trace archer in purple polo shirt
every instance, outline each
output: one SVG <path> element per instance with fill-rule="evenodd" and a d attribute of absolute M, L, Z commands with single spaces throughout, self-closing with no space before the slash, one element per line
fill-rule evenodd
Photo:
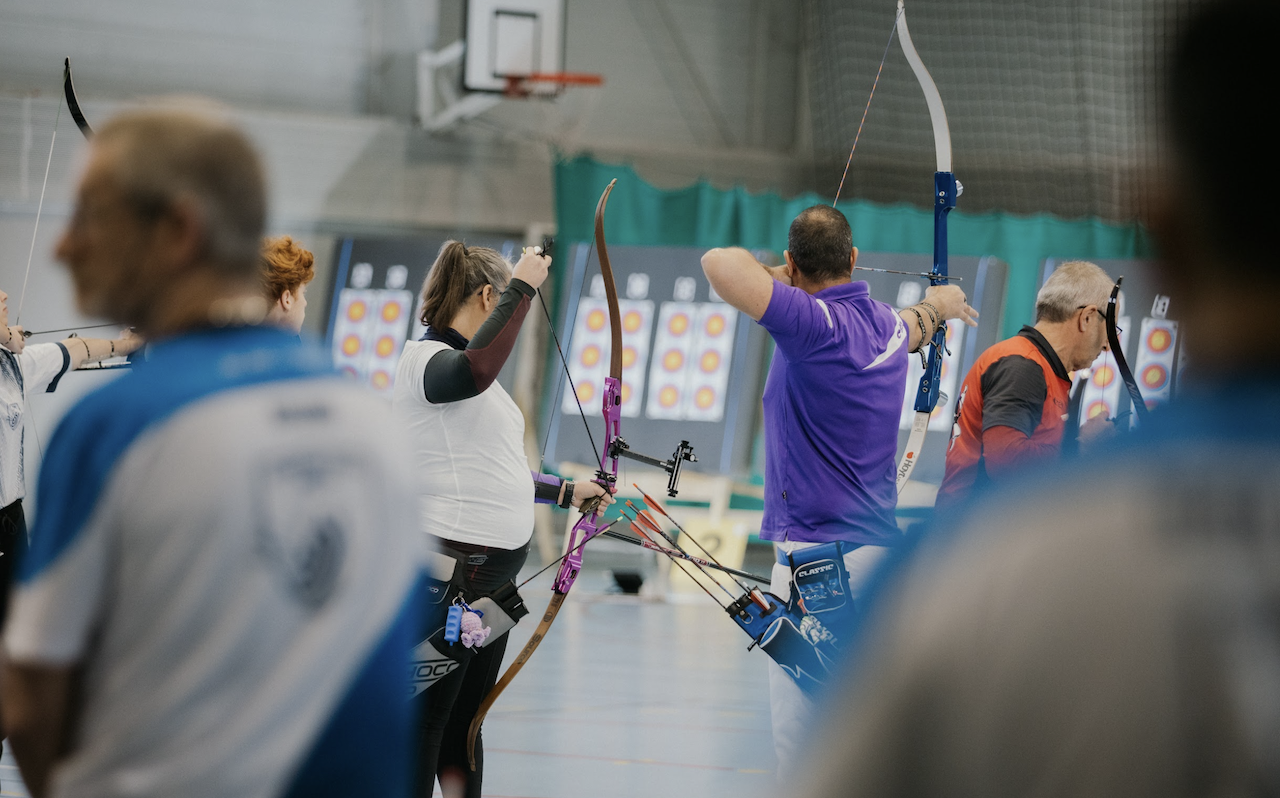
<path fill-rule="evenodd" d="M 929 287 L 921 303 L 897 312 L 888 304 L 871 299 L 866 282 L 851 280 L 858 253 L 846 217 L 832 206 L 818 205 L 805 210 L 791 223 L 784 266 L 766 267 L 743 248 L 713 249 L 701 261 L 710 284 L 723 299 L 759 322 L 772 336 L 777 346 L 763 396 L 765 437 L 765 506 L 761 537 L 770 541 L 820 543 L 840 540 L 861 545 L 891 545 L 898 537 L 894 514 L 896 500 L 894 472 L 898 425 L 905 393 L 908 356 L 927 343 L 942 321 L 955 318 L 976 327 L 976 312 L 966 304 L 963 291 L 957 286 Z"/>
<path fill-rule="evenodd" d="M 899 417 L 904 396 L 909 352 L 908 327 L 890 305 L 871 299 L 866 281 L 844 282 L 813 293 L 775 281 L 767 308 L 759 320 L 777 345 L 763 395 L 765 427 L 765 508 L 760 537 L 772 541 L 823 542 L 841 540 L 859 544 L 891 545 L 897 540 L 895 470 Z"/>
<path fill-rule="evenodd" d="M 763 396 L 765 435 L 765 505 L 761 537 L 775 542 L 777 557 L 769 590 L 785 601 L 791 592 L 793 564 L 803 564 L 805 548 L 840 540 L 850 599 L 856 603 L 864 581 L 898 536 L 895 520 L 895 454 L 909 355 L 927 343 L 943 320 L 958 318 L 973 326 L 976 315 L 957 286 L 930 287 L 921 304 L 898 311 L 869 297 L 867 283 L 851 281 L 857 254 L 846 218 L 834 208 L 820 204 L 804 211 L 791 223 L 784 266 L 766 267 L 744 249 L 714 249 L 704 255 L 701 265 L 717 294 L 769 330 L 777 345 Z M 780 782 L 791 783 L 805 752 L 813 713 L 812 702 L 778 664 L 770 662 L 771 717 Z"/>

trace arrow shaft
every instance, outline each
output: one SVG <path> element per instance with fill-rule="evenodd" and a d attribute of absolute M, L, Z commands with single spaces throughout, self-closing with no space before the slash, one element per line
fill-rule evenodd
<path fill-rule="evenodd" d="M 930 273 L 920 273 L 886 269 L 858 266 L 854 266 L 854 270 L 861 270 L 879 273 L 895 274 L 918 277 L 928 279 L 936 279 L 937 275 Z M 962 281 L 962 277 L 948 277 L 949 281 L 954 282 L 958 282 Z"/>
<path fill-rule="evenodd" d="M 84 330 L 99 329 L 109 327 L 120 326 L 111 322 L 106 324 L 94 325 L 39 331 L 23 331 L 23 337 L 28 338 L 39 335 L 51 334 L 65 332 L 70 332 Z"/>
<path fill-rule="evenodd" d="M 721 571 L 753 580 L 762 584 L 768 584 L 770 580 L 754 574 L 725 566 L 714 564 L 706 560 L 692 556 L 682 551 L 668 549 L 646 540 L 634 538 L 612 531 L 600 533 L 607 537 L 660 553 L 672 558 L 681 559 L 703 567 Z"/>

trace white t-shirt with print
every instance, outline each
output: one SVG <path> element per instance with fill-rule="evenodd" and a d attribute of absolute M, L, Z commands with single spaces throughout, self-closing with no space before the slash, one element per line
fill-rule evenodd
<path fill-rule="evenodd" d="M 25 497 L 24 438 L 25 396 L 30 393 L 44 391 L 52 392 L 70 365 L 69 353 L 61 343 L 43 343 L 26 346 L 21 354 L 16 355 L 0 346 L 0 409 L 3 413 L 0 423 L 0 507 L 5 507 Z"/>

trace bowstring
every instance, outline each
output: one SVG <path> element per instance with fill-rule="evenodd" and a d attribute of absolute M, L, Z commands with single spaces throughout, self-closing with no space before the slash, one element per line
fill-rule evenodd
<path fill-rule="evenodd" d="M 851 149 L 832 205 L 836 206 L 838 202 L 850 168 L 851 162 L 867 118 L 870 106 L 875 93 L 895 35 L 898 21 L 904 9 L 900 9 L 895 15 L 895 19 L 885 48 L 866 104 L 857 131 L 853 145 Z"/>
<path fill-rule="evenodd" d="M 537 294 L 562 365 L 562 378 L 558 379 L 555 394 L 555 402 L 552 408 L 540 453 L 539 472 L 543 472 L 546 450 L 549 445 L 551 428 L 554 422 L 556 413 L 560 412 L 559 407 L 565 381 L 567 379 L 589 438 L 597 462 L 601 462 L 602 458 L 593 436 L 567 362 L 567 358 L 557 336 L 554 323 L 552 319 L 541 288 L 539 288 Z M 582 284 L 585 285 L 587 275 L 590 270 L 590 264 L 595 240 L 593 234 Z M 573 329 L 572 324 L 569 329 L 569 344 L 572 340 Z M 575 307 L 573 315 L 575 325 L 578 313 Z"/>
<path fill-rule="evenodd" d="M 33 232 L 17 313 L 14 319 L 14 325 L 19 326 L 25 299 L 34 252 L 38 236 L 38 230 L 51 167 L 52 157 L 55 147 L 57 130 L 60 119 L 63 103 L 59 99 L 46 165 Z"/>
<path fill-rule="evenodd" d="M 43 206 L 46 194 L 48 180 L 51 169 L 52 157 L 55 150 L 57 130 L 64 102 L 60 98 L 58 102 L 42 186 L 38 203 L 32 238 L 22 286 L 18 309 L 14 319 L 14 326 L 19 326 L 27 292 L 28 284 Z M 33 404 L 29 401 L 24 388 L 23 392 L 24 424 L 28 417 L 31 421 L 30 425 L 37 448 L 41 468 L 43 465 L 43 449 L 38 427 L 38 422 Z M 24 461 L 23 466 L 24 484 L 26 481 L 26 466 Z M 25 446 L 22 457 L 25 461 Z"/>

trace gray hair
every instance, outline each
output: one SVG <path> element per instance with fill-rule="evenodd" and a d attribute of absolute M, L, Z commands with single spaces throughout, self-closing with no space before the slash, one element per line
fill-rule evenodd
<path fill-rule="evenodd" d="M 266 185 L 260 158 L 243 132 L 218 114 L 190 107 L 181 109 L 151 108 L 124 112 L 110 119 L 94 136 L 93 146 L 114 150 L 114 178 L 139 214 L 158 218 L 183 197 L 194 201 L 204 219 L 206 240 L 204 252 L 211 266 L 230 276 L 252 278 L 260 271 L 259 257 L 266 216 Z"/>
<path fill-rule="evenodd" d="M 1081 306 L 1096 305 L 1104 312 L 1114 282 L 1110 276 L 1096 264 L 1085 261 L 1069 261 L 1058 266 L 1037 294 L 1035 309 L 1035 321 L 1066 322 Z"/>

